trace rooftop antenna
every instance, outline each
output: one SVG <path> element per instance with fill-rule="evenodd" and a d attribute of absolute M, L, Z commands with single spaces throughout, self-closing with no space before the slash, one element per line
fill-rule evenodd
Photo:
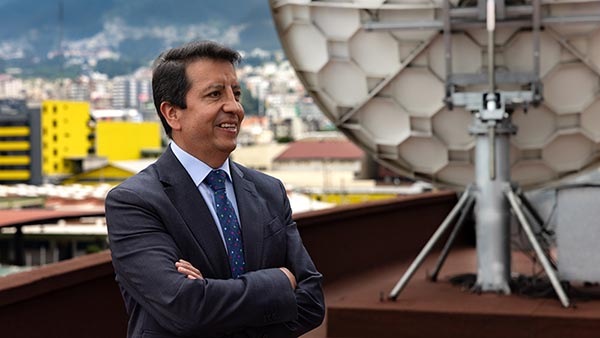
<path fill-rule="evenodd" d="M 535 235 L 525 214 L 534 212 L 527 209 L 523 195 L 518 195 L 516 186 L 510 183 L 509 137 L 518 131 L 511 121 L 511 114 L 518 104 L 532 101 L 534 97 L 533 91 L 498 91 L 495 76 L 495 49 L 496 11 L 497 7 L 504 8 L 504 0 L 485 0 L 488 62 L 487 72 L 488 88 L 486 92 L 468 92 L 453 95 L 446 100 L 460 106 L 468 106 L 469 110 L 475 111 L 475 119 L 469 130 L 476 138 L 475 155 L 475 182 L 465 190 L 458 203 L 389 294 L 390 300 L 395 300 L 434 245 L 454 219 L 459 211 L 468 212 L 475 200 L 474 212 L 476 223 L 477 263 L 477 279 L 474 287 L 476 291 L 498 292 L 510 295 L 511 256 L 510 239 L 510 210 L 515 213 L 563 306 L 569 308 L 570 302 L 559 280 L 555 269 Z M 451 242 L 447 243 L 430 278 L 436 279 Z M 539 0 L 533 0 L 534 12 L 539 12 Z M 539 40 L 539 25 L 534 31 L 534 40 Z M 539 50 L 534 50 L 532 57 L 539 55 Z M 463 226 L 460 221 L 455 227 Z"/>
<path fill-rule="evenodd" d="M 582 123 L 572 127 L 567 136 L 557 123 L 567 113 L 583 120 L 590 103 L 599 101 L 600 64 L 590 57 L 600 49 L 594 44 L 584 53 L 568 42 L 574 31 L 592 34 L 590 41 L 600 41 L 600 28 L 588 33 L 590 24 L 599 27 L 600 15 L 596 14 L 600 0 L 573 3 L 569 0 L 546 2 L 539 0 L 443 0 L 439 1 L 345 0 L 327 1 L 269 0 L 272 14 L 284 50 L 304 86 L 322 110 L 348 138 L 362 147 L 380 163 L 404 176 L 431 181 L 438 185 L 463 191 L 458 203 L 436 231 L 387 297 L 394 301 L 444 232 L 459 218 L 441 254 L 431 279 L 436 279 L 458 229 L 472 211 L 476 219 L 478 268 L 475 290 L 510 294 L 510 213 L 515 214 L 563 306 L 568 307 L 570 303 L 560 283 L 553 263 L 532 228 L 531 221 L 539 219 L 520 188 L 549 183 L 597 163 L 599 158 L 594 152 L 600 145 L 600 128 Z M 560 62 L 563 48 L 573 55 L 573 62 L 566 66 Z M 542 82 L 546 90 L 542 106 Z M 544 63 L 539 59 L 543 49 Z"/>

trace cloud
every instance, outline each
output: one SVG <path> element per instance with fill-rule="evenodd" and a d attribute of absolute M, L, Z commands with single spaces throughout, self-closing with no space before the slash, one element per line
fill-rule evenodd
<path fill-rule="evenodd" d="M 66 41 L 64 44 L 65 53 L 69 55 L 83 55 L 97 52 L 99 50 L 103 50 L 110 49 L 117 53 L 120 45 L 124 41 L 130 39 L 137 40 L 147 38 L 152 38 L 162 40 L 164 45 L 162 48 L 172 47 L 193 40 L 215 40 L 230 46 L 237 46 L 240 42 L 240 35 L 246 27 L 246 25 L 238 25 L 230 26 L 225 29 L 221 29 L 214 24 L 164 25 L 149 27 L 136 27 L 128 25 L 122 18 L 114 18 L 105 22 L 101 31 L 90 37 L 77 40 Z"/>

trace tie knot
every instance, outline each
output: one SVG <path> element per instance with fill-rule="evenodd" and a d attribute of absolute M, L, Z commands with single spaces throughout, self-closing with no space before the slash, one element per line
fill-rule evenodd
<path fill-rule="evenodd" d="M 218 170 L 212 170 L 207 176 L 204 181 L 212 190 L 216 192 L 217 191 L 226 189 L 225 188 L 225 181 L 227 177 L 227 176 L 226 172 L 220 169 L 216 169 Z"/>

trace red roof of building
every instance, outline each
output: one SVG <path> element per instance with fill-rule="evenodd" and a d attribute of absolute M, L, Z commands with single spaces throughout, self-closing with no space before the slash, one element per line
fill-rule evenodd
<path fill-rule="evenodd" d="M 364 151 L 348 140 L 318 140 L 314 141 L 299 141 L 291 143 L 288 148 L 275 158 L 275 161 L 303 160 L 316 159 L 327 159 L 350 160 L 358 160 L 364 157 Z"/>
<path fill-rule="evenodd" d="M 96 208 L 91 210 L 60 210 L 38 209 L 6 210 L 0 210 L 0 227 L 5 227 L 25 225 L 31 224 L 50 223 L 55 222 L 61 219 L 67 219 L 97 216 L 104 216 L 104 208 Z"/>

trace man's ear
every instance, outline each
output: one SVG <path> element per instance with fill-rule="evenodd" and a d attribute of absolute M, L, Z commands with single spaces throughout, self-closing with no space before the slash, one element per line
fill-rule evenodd
<path fill-rule="evenodd" d="M 181 113 L 179 108 L 169 102 L 163 101 L 160 106 L 160 110 L 162 115 L 173 130 L 181 130 L 181 125 L 179 119 Z"/>

